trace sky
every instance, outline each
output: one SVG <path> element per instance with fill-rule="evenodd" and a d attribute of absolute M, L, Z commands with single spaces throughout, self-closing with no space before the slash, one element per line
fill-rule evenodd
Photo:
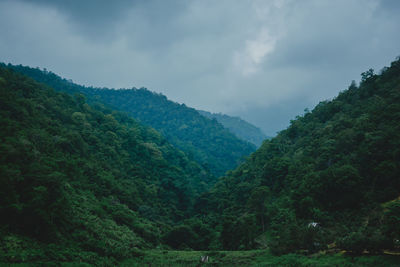
<path fill-rule="evenodd" d="M 272 136 L 287 127 L 292 119 L 303 114 L 305 108 L 311 109 L 321 101 L 332 98 L 349 86 L 352 80 L 359 81 L 361 73 L 372 67 L 377 72 L 400 56 L 400 1 L 396 0 L 231 0 L 120 0 L 0 0 L 0 62 L 44 68 L 79 84 L 98 87 L 119 88 L 145 87 L 152 91 L 164 94 L 171 100 L 199 109 L 241 117 L 259 127 L 268 135 Z"/>

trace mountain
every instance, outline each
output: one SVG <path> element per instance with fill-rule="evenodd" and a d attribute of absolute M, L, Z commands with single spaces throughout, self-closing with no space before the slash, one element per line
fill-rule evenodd
<path fill-rule="evenodd" d="M 46 84 L 57 90 L 67 92 L 72 94 L 77 92 L 82 93 L 86 96 L 89 102 L 100 102 L 110 106 L 114 109 L 126 112 L 144 124 L 152 127 L 161 133 L 171 143 L 183 151 L 192 159 L 196 161 L 217 176 L 225 175 L 225 172 L 236 167 L 244 157 L 255 151 L 255 146 L 238 138 L 228 130 L 215 120 L 211 120 L 201 115 L 194 109 L 190 108 L 183 104 L 179 104 L 169 100 L 163 95 L 152 92 L 144 88 L 138 89 L 123 89 L 115 90 L 111 89 L 86 87 L 75 84 L 48 71 L 21 66 L 13 66 L 9 64 L 7 67 L 29 76 L 38 81 Z"/>
<path fill-rule="evenodd" d="M 198 265 L 199 256 L 211 255 L 212 265 L 227 261 L 231 264 L 244 264 L 255 257 L 254 265 L 268 258 L 272 265 L 299 265 L 298 256 L 306 267 L 330 252 L 334 255 L 324 265 L 355 262 L 354 255 L 390 253 L 398 255 L 400 246 L 400 58 L 378 75 L 371 70 L 363 73 L 359 87 L 354 82 L 333 100 L 320 102 L 313 110 L 292 120 L 290 126 L 271 139 L 264 141 L 260 148 L 234 170 L 227 172 L 210 190 L 210 184 L 216 179 L 206 169 L 188 157 L 154 129 L 143 125 L 129 115 L 86 100 L 80 89 L 73 95 L 56 91 L 50 87 L 13 71 L 13 67 L 0 65 L 0 263 L 6 263 L 45 265 L 69 263 L 114 266 L 130 258 L 126 266 L 149 264 L 156 258 L 167 265 L 163 259 L 174 258 L 176 263 Z M 357 258 L 359 265 L 383 265 L 379 257 Z M 398 266 L 398 257 L 388 255 L 390 266 Z M 234 252 L 228 254 L 225 250 L 248 250 L 263 249 L 246 253 Z M 339 260 L 337 252 L 344 252 L 354 256 Z M 54 74 L 35 71 L 53 81 Z M 60 79 L 70 85 L 69 94 L 79 85 Z M 146 90 L 135 89 L 133 93 L 154 94 Z M 109 97 L 120 97 L 112 90 L 106 90 Z M 170 254 L 170 249 L 199 251 L 174 252 Z M 273 258 L 270 252 L 285 256 Z M 132 90 L 125 90 L 128 101 Z"/>
<path fill-rule="evenodd" d="M 301 251 L 309 253 L 330 248 L 345 250 L 354 254 L 361 254 L 365 249 L 371 253 L 380 253 L 385 249 L 400 249 L 400 129 L 400 59 L 377 75 L 371 69 L 363 74 L 359 87 L 353 82 L 348 89 L 342 92 L 333 100 L 320 102 L 313 110 L 293 120 L 288 128 L 282 131 L 274 138 L 268 140 L 240 166 L 221 179 L 212 190 L 199 197 L 195 205 L 198 212 L 208 214 L 208 220 L 215 229 L 220 229 L 220 241 L 224 249 L 230 250 L 245 249 L 267 246 L 276 254 L 282 254 Z"/>
<path fill-rule="evenodd" d="M 142 125 L 126 114 L 108 109 L 101 105 L 89 105 L 82 94 L 77 94 L 73 97 L 65 93 L 61 93 L 7 68 L 0 66 L 0 235 L 0 259 L 10 262 L 34 261 L 41 259 L 60 261 L 82 261 L 94 263 L 97 258 L 104 257 L 111 261 L 133 256 L 139 248 L 153 248 L 160 244 L 175 224 L 192 216 L 194 197 L 207 188 L 212 176 L 199 165 L 173 146 L 156 130 Z M 195 221 L 196 225 L 204 232 L 201 221 Z"/>
<path fill-rule="evenodd" d="M 211 113 L 206 111 L 198 110 L 200 114 L 210 119 L 215 119 L 239 138 L 247 141 L 259 147 L 265 139 L 269 139 L 262 131 L 262 130 L 257 127 L 238 117 L 234 117 L 219 113 Z"/>

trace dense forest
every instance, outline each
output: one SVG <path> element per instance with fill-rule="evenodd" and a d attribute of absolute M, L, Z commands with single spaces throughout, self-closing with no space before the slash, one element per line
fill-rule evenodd
<path fill-rule="evenodd" d="M 216 228 L 220 230 L 220 241 L 223 248 L 228 250 L 249 249 L 261 246 L 269 247 L 275 254 L 284 254 L 301 250 L 311 252 L 332 248 L 339 248 L 357 254 L 366 250 L 372 253 L 378 253 L 385 249 L 400 249 L 400 242 L 400 60 L 396 60 L 378 75 L 371 69 L 363 74 L 359 87 L 354 82 L 344 91 L 331 101 L 320 102 L 313 111 L 297 117 L 286 130 L 281 131 L 277 137 L 266 141 L 245 163 L 221 179 L 213 189 L 199 198 L 196 204 L 197 212 L 209 214 L 209 221 L 214 221 Z"/>
<path fill-rule="evenodd" d="M 238 117 L 234 117 L 219 113 L 212 113 L 205 111 L 199 110 L 199 113 L 211 119 L 216 119 L 220 123 L 226 128 L 228 129 L 238 137 L 251 143 L 259 147 L 262 143 L 267 137 L 262 131 L 262 130 L 257 127 Z"/>
<path fill-rule="evenodd" d="M 171 143 L 186 153 L 190 159 L 194 160 L 207 169 L 217 177 L 225 174 L 225 172 L 234 168 L 240 163 L 243 158 L 254 152 L 256 148 L 253 144 L 238 138 L 216 121 L 206 118 L 198 113 L 195 109 L 190 108 L 183 104 L 179 104 L 169 100 L 164 95 L 152 92 L 144 88 L 121 89 L 117 90 L 102 88 L 84 87 L 62 78 L 55 74 L 49 71 L 20 66 L 16 66 L 8 65 L 7 67 L 29 76 L 39 82 L 47 84 L 57 90 L 72 94 L 77 93 L 81 93 L 85 95 L 89 103 L 100 102 L 109 106 L 114 109 L 126 112 L 142 123 L 152 127 L 161 133 Z"/>
<path fill-rule="evenodd" d="M 115 91 L 80 87 L 49 72 L 29 68 L 1 65 L 0 70 L 0 223 L 0 262 L 84 262 L 111 266 L 131 258 L 130 266 L 143 259 L 172 255 L 185 267 L 184 254 L 173 254 L 170 249 L 205 251 L 222 261 L 240 255 L 247 258 L 260 257 L 293 266 L 296 258 L 311 260 L 307 255 L 343 251 L 352 255 L 398 253 L 400 246 L 400 58 L 376 75 L 373 70 L 364 71 L 359 86 L 354 82 L 332 100 L 320 102 L 315 108 L 292 120 L 290 126 L 271 139 L 267 140 L 237 168 L 227 172 L 211 187 L 221 169 L 207 168 L 195 161 L 196 155 L 189 155 L 155 129 L 144 125 L 130 116 L 129 106 L 139 105 L 140 94 L 152 99 L 165 99 L 155 103 L 157 113 L 175 106 L 177 116 L 191 112 L 198 114 L 186 119 L 215 133 L 227 131 L 214 120 L 206 119 L 193 109 L 168 101 L 164 97 L 143 89 Z M 16 72 L 15 68 L 32 71 L 47 81 L 43 84 Z M 158 124 L 177 125 L 183 120 L 165 117 L 156 120 Z M 126 107 L 126 114 L 98 103 L 111 98 L 107 103 Z M 237 144 L 230 133 L 213 138 L 227 137 L 218 144 Z M 143 109 L 138 114 L 154 118 Z M 242 254 L 231 254 L 227 251 L 247 251 Z M 210 149 L 202 152 L 219 149 L 209 142 Z M 286 258 L 267 258 L 279 254 Z M 87 102 L 83 93 L 93 100 Z M 333 256 L 339 266 L 341 261 Z M 358 260 L 351 257 L 353 265 Z"/>
<path fill-rule="evenodd" d="M 117 259 L 127 257 L 139 248 L 155 247 L 174 230 L 172 226 L 177 222 L 190 218 L 193 214 L 193 203 L 196 196 L 207 188 L 213 176 L 195 162 L 188 159 L 184 153 L 174 147 L 156 130 L 141 125 L 126 114 L 108 109 L 101 105 L 91 106 L 86 103 L 83 95 L 77 93 L 74 97 L 61 93 L 1 66 L 0 71 L 0 195 L 0 216 L 1 224 L 0 257 L 12 261 L 28 261 L 40 258 L 52 258 L 70 260 L 86 260 L 96 255 Z M 207 231 L 200 220 L 192 220 L 194 230 Z"/>

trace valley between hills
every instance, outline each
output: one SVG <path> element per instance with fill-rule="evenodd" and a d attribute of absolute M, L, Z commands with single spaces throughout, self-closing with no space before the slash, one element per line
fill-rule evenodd
<path fill-rule="evenodd" d="M 400 59 L 396 59 L 391 65 L 376 73 L 371 69 L 361 74 L 361 81 L 352 83 L 332 99 L 322 101 L 311 110 L 294 118 L 287 129 L 283 129 L 274 137 L 268 137 L 257 127 L 239 118 L 197 110 L 170 100 L 165 96 L 145 88 L 113 89 L 81 86 L 50 71 L 20 65 L 0 64 L 0 263 L 9 266 L 203 266 L 400 266 Z"/>

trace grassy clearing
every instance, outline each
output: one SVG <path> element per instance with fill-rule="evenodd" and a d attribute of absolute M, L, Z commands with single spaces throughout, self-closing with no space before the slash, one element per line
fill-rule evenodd
<path fill-rule="evenodd" d="M 148 250 L 138 254 L 135 258 L 127 259 L 120 263 L 115 263 L 115 261 L 108 259 L 98 259 L 94 265 L 99 266 L 146 267 L 171 266 L 183 267 L 212 266 L 295 266 L 310 266 L 317 267 L 321 266 L 325 267 L 338 266 L 358 266 L 362 267 L 367 266 L 380 266 L 391 267 L 400 266 L 400 256 L 394 255 L 368 255 L 353 257 L 341 253 L 326 255 L 328 254 L 317 254 L 308 256 L 297 254 L 290 254 L 279 256 L 274 256 L 265 250 L 239 251 L 178 251 L 156 250 Z M 35 263 L 5 264 L 0 263 L 0 266 L 16 266 L 20 267 L 31 266 L 59 266 L 70 267 L 81 266 L 79 267 L 94 266 L 83 262 L 37 262 Z M 209 260 L 206 264 L 200 261 L 201 256 L 209 256 Z"/>
<path fill-rule="evenodd" d="M 289 254 L 281 256 L 274 256 L 264 250 L 240 251 L 209 251 L 205 252 L 197 251 L 159 251 L 154 250 L 144 252 L 143 256 L 137 258 L 124 261 L 120 266 L 189 266 L 279 266 L 367 266 L 400 266 L 400 257 L 388 255 L 378 256 L 362 256 L 354 257 L 341 254 L 326 255 L 320 254 L 309 256 L 294 254 Z M 209 263 L 200 263 L 200 257 L 205 255 L 209 256 Z"/>

